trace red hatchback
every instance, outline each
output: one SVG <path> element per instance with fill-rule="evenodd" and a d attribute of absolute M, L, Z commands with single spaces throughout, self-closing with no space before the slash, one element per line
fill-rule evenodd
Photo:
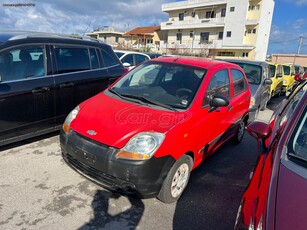
<path fill-rule="evenodd" d="M 299 84 L 273 115 L 270 124 L 258 122 L 254 122 L 248 125 L 248 130 L 251 135 L 258 139 L 259 147 L 259 155 L 257 164 L 250 182 L 242 198 L 241 204 L 239 208 L 235 228 L 237 230 L 245 229 L 256 230 L 270 230 L 274 229 L 281 230 L 303 230 L 307 229 L 307 220 L 306 216 L 307 208 L 307 132 L 307 80 Z"/>
<path fill-rule="evenodd" d="M 243 71 L 239 66 L 229 63 L 199 58 L 177 57 L 164 57 L 145 62 L 125 75 L 111 87 L 103 92 L 82 103 L 71 112 L 64 123 L 60 138 L 63 156 L 68 165 L 88 178 L 105 187 L 114 191 L 142 198 L 158 196 L 160 200 L 166 203 L 174 202 L 180 197 L 188 182 L 191 170 L 200 164 L 202 160 L 213 153 L 217 148 L 230 139 L 237 143 L 242 140 L 248 116 L 248 110 L 251 96 L 248 84 Z"/>

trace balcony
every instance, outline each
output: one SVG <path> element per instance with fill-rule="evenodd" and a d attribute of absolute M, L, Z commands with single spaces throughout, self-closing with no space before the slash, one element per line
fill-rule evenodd
<path fill-rule="evenodd" d="M 161 25 L 161 30 L 165 30 L 182 29 L 192 29 L 201 28 L 220 27 L 224 27 L 225 25 L 225 18 L 203 18 L 205 19 L 194 20 L 178 21 L 174 21 L 162 22 Z"/>
<path fill-rule="evenodd" d="M 188 1 L 184 1 L 171 3 L 165 4 L 162 5 L 162 11 L 165 12 L 171 11 L 174 10 L 189 9 L 209 6 L 216 5 L 226 4 L 227 2 L 227 0 L 190 0 Z"/>

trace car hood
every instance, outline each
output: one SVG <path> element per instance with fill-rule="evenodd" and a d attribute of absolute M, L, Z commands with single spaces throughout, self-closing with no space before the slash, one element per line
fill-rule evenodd
<path fill-rule="evenodd" d="M 252 97 L 256 97 L 254 96 L 256 95 L 258 90 L 260 86 L 261 85 L 249 84 L 250 85 L 250 89 Z"/>
<path fill-rule="evenodd" d="M 103 93 L 101 93 L 91 98 L 83 104 L 75 120 L 71 124 L 71 128 L 78 133 L 101 143 L 118 148 L 124 147 L 131 137 L 140 132 L 157 132 L 164 133 L 177 124 L 187 119 L 188 112 L 178 112 L 168 111 L 164 109 L 158 109 L 149 107 L 145 105 L 140 105 L 120 99 L 114 96 L 114 98 Z"/>
<path fill-rule="evenodd" d="M 294 229 L 298 230 L 302 229 L 306 229 L 307 223 L 306 213 L 307 211 L 307 201 L 306 197 L 307 189 L 307 180 L 306 169 L 301 168 L 300 166 L 296 165 L 289 161 L 284 160 L 284 162 L 288 167 L 282 164 L 281 163 L 278 182 L 278 187 L 276 203 L 276 224 L 275 229 Z M 288 169 L 290 167 L 298 171 L 294 172 Z M 300 175 L 298 174 L 303 173 Z"/>

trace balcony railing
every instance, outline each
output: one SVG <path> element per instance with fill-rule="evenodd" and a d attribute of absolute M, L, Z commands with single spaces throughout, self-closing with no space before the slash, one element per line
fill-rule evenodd
<path fill-rule="evenodd" d="M 194 20 L 178 21 L 174 21 L 162 22 L 161 24 L 161 28 L 162 30 L 173 29 L 193 28 L 214 27 L 221 27 L 225 26 L 225 19 L 223 18 L 203 18 L 205 19 Z"/>
<path fill-rule="evenodd" d="M 171 3 L 165 4 L 162 5 L 162 11 L 166 11 L 180 9 L 185 9 L 199 7 L 209 6 L 222 4 L 226 4 L 228 2 L 225 0 L 190 0 L 188 1 L 184 1 Z"/>

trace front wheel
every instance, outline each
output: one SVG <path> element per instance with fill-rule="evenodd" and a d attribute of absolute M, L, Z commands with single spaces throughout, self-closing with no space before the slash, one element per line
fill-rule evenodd
<path fill-rule="evenodd" d="M 172 203 L 178 200 L 182 194 L 188 183 L 193 163 L 193 161 L 191 157 L 187 155 L 183 155 L 180 159 L 177 160 L 170 170 L 166 178 L 163 183 L 162 187 L 157 198 L 161 201 L 165 203 Z"/>
<path fill-rule="evenodd" d="M 233 144 L 238 144 L 242 141 L 245 131 L 245 123 L 246 122 L 242 121 L 239 123 L 239 127 L 238 130 L 232 140 Z"/>

